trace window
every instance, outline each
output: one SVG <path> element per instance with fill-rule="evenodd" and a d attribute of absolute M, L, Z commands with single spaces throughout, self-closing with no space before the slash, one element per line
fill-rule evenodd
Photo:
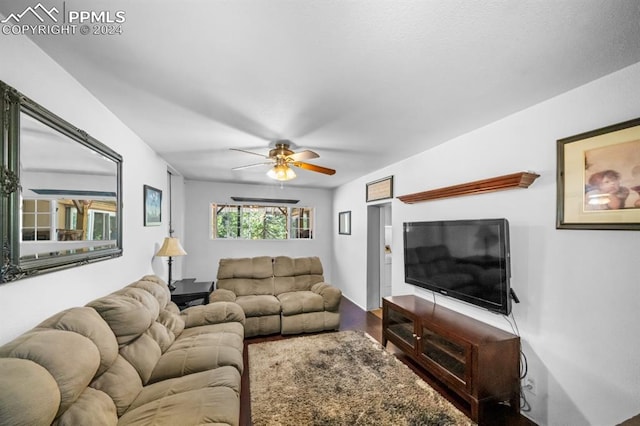
<path fill-rule="evenodd" d="M 22 203 L 22 241 L 69 241 L 92 240 L 115 240 L 117 236 L 117 218 L 114 202 L 94 200 L 90 201 L 65 199 L 50 200 L 46 199 L 24 199 Z"/>
<path fill-rule="evenodd" d="M 89 210 L 89 222 L 88 226 L 89 230 L 87 239 L 92 240 L 112 240 L 116 238 L 117 222 L 115 212 L 109 212 L 94 210 Z"/>
<path fill-rule="evenodd" d="M 34 241 L 51 240 L 51 222 L 52 224 L 51 203 L 49 200 L 29 200 L 23 200 L 22 207 L 22 241 Z"/>
<path fill-rule="evenodd" d="M 217 204 L 213 203 L 211 207 L 211 239 L 240 239 L 263 240 L 312 239 L 313 208 L 292 208 L 284 206 L 237 205 Z"/>
<path fill-rule="evenodd" d="M 312 209 L 308 208 L 291 208 L 291 220 L 290 227 L 292 238 L 311 238 L 312 228 Z"/>

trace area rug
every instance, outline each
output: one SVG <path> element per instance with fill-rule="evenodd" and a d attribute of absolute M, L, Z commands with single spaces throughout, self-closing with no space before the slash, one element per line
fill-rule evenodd
<path fill-rule="evenodd" d="M 252 422 L 255 426 L 270 425 L 469 425 L 475 424 L 366 333 L 355 331 L 346 331 L 293 338 L 284 340 L 252 344 L 248 345 Z"/>

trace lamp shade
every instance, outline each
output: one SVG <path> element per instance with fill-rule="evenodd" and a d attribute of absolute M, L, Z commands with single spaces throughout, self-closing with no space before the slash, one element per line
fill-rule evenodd
<path fill-rule="evenodd" d="M 169 257 L 182 256 L 187 254 L 179 242 L 178 238 L 172 237 L 166 237 L 163 242 L 162 246 L 156 254 L 156 256 L 163 257 Z"/>
<path fill-rule="evenodd" d="M 285 164 L 277 164 L 271 169 L 267 172 L 267 176 L 273 179 L 281 181 L 287 181 L 295 178 L 296 176 L 295 171 Z"/>

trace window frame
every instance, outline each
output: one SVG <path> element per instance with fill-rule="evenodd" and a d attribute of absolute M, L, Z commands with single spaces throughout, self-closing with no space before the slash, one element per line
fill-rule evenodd
<path fill-rule="evenodd" d="M 227 203 L 209 202 L 209 239 L 214 240 L 243 241 L 302 241 L 313 240 L 315 232 L 314 227 L 316 221 L 315 216 L 316 207 L 310 206 L 291 206 L 280 204 L 271 204 L 265 203 L 261 204 L 249 203 Z M 254 238 L 245 236 L 252 234 L 243 227 L 242 218 L 244 214 L 250 214 L 243 211 L 246 209 L 278 209 L 284 212 L 285 238 Z M 237 230 L 234 236 L 220 237 L 218 230 L 218 215 L 226 208 L 233 208 L 237 210 L 237 215 L 238 219 L 236 224 Z M 292 213 L 295 209 L 303 212 L 307 212 L 305 219 L 309 224 L 307 228 L 292 227 Z M 308 237 L 301 237 L 304 231 L 308 231 Z"/>

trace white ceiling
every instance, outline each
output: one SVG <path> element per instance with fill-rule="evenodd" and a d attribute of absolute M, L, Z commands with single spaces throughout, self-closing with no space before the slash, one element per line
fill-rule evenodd
<path fill-rule="evenodd" d="M 114 183 L 117 172 L 117 166 L 115 162 L 90 149 L 26 114 L 22 112 L 20 120 L 20 173 L 29 172 L 54 173 L 69 173 L 77 175 L 112 176 Z"/>
<path fill-rule="evenodd" d="M 33 36 L 32 40 L 62 66 L 186 178 L 251 183 L 274 183 L 265 177 L 268 166 L 232 171 L 233 167 L 254 163 L 260 158 L 228 150 L 238 148 L 267 153 L 274 140 L 282 138 L 293 140 L 295 149 L 314 149 L 321 157 L 309 162 L 338 170 L 333 177 L 297 169 L 298 178 L 285 185 L 332 188 L 622 68 L 640 61 L 640 3 L 636 0 L 552 0 L 518 1 L 432 0 L 413 1 L 369 0 L 274 0 L 108 1 L 66 0 L 65 10 L 124 11 L 126 16 L 121 35 Z M 0 0 L 0 13 L 7 16 L 35 3 L 31 0 Z"/>

